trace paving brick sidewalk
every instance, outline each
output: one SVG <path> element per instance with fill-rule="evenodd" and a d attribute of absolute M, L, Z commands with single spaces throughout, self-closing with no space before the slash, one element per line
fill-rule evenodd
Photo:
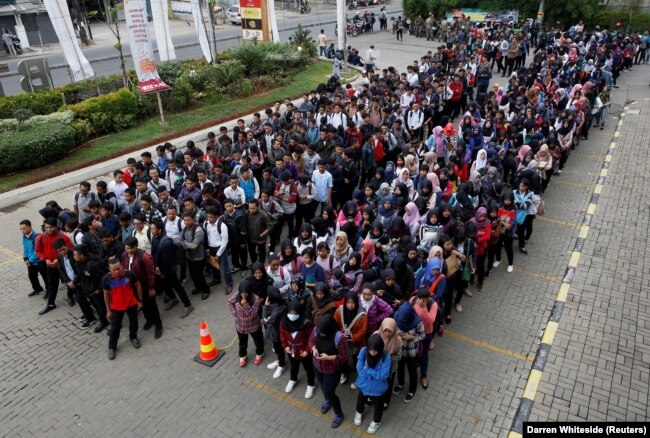
<path fill-rule="evenodd" d="M 613 139 L 616 144 L 594 218 L 571 288 L 549 360 L 539 389 L 530 421 L 647 421 L 650 416 L 650 408 L 648 404 L 650 355 L 650 281 L 647 274 L 649 263 L 648 239 L 650 199 L 650 186 L 647 180 L 650 164 L 647 153 L 648 139 L 650 135 L 650 98 L 646 78 L 638 93 L 630 93 L 629 99 L 637 100 L 636 104 L 629 103 L 618 137 Z"/>

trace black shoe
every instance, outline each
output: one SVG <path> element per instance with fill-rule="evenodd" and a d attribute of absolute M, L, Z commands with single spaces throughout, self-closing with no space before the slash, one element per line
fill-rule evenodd
<path fill-rule="evenodd" d="M 159 339 L 162 335 L 163 331 L 163 327 L 161 325 L 160 327 L 156 327 L 154 334 L 154 338 L 157 339 Z"/>
<path fill-rule="evenodd" d="M 393 394 L 399 394 L 403 388 L 403 386 L 397 385 L 396 385 L 393 390 Z"/>
<path fill-rule="evenodd" d="M 109 360 L 114 360 L 116 356 L 116 350 L 114 349 L 109 349 L 108 352 L 107 356 Z"/>
<path fill-rule="evenodd" d="M 94 328 L 93 332 L 95 333 L 99 333 L 105 328 L 110 325 L 109 324 L 108 322 L 101 322 Z"/>
<path fill-rule="evenodd" d="M 202 300 L 206 300 L 209 296 L 210 294 L 211 293 L 206 291 L 202 293 L 201 298 Z"/>
<path fill-rule="evenodd" d="M 46 305 L 42 310 L 38 312 L 39 315 L 43 315 L 56 308 L 56 305 Z"/>
<path fill-rule="evenodd" d="M 28 295 L 28 297 L 32 297 L 35 296 L 40 293 L 44 291 L 42 290 L 35 290 L 31 292 Z"/>
<path fill-rule="evenodd" d="M 489 278 L 490 276 L 490 271 L 486 271 L 485 274 L 485 278 Z"/>
<path fill-rule="evenodd" d="M 45 300 L 47 300 L 49 297 L 49 293 L 47 292 L 43 295 L 42 299 Z"/>
<path fill-rule="evenodd" d="M 212 280 L 208 282 L 207 281 L 207 285 L 211 287 L 212 286 L 216 285 L 221 284 L 221 281 L 219 280 Z"/>
<path fill-rule="evenodd" d="M 81 328 L 84 329 L 90 328 L 92 326 L 96 323 L 96 320 L 92 319 L 94 320 L 87 321 L 89 320 L 84 321 L 81 325 Z"/>
<path fill-rule="evenodd" d="M 197 289 L 193 289 L 191 292 L 192 295 L 195 295 L 199 293 L 200 291 Z"/>
<path fill-rule="evenodd" d="M 407 393 L 407 394 L 404 399 L 405 404 L 406 403 L 410 403 L 413 400 L 414 396 L 415 395 L 411 393 Z"/>
<path fill-rule="evenodd" d="M 134 348 L 139 349 L 141 346 L 141 344 L 138 338 L 133 338 L 135 339 L 131 339 L 131 342 Z"/>
<path fill-rule="evenodd" d="M 520 246 L 519 250 L 522 254 L 527 255 L 528 255 L 528 252 L 526 248 L 525 247 L 521 248 Z"/>
<path fill-rule="evenodd" d="M 143 330 L 145 330 L 145 331 L 150 329 L 153 325 L 154 324 L 149 321 L 146 321 L 144 325 L 143 326 Z"/>
<path fill-rule="evenodd" d="M 69 307 L 73 307 L 75 305 L 75 301 L 73 297 L 68 297 L 67 302 Z"/>

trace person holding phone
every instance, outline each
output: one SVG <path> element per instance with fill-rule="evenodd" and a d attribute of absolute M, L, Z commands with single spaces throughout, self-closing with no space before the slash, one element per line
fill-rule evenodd
<path fill-rule="evenodd" d="M 321 386 L 325 399 L 320 412 L 325 414 L 333 407 L 335 416 L 331 424 L 331 428 L 338 428 L 342 422 L 344 418 L 340 400 L 336 393 L 336 388 L 340 379 L 342 366 L 347 362 L 349 355 L 347 342 L 344 335 L 339 331 L 334 319 L 329 313 L 320 318 L 309 340 L 309 347 L 313 355 L 313 363 L 316 370 L 316 376 Z"/>

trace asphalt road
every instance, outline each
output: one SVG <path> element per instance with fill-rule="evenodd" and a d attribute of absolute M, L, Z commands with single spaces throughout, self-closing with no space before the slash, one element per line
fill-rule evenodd
<path fill-rule="evenodd" d="M 335 31 L 336 11 L 327 5 L 324 10 L 301 16 L 291 13 L 280 12 L 277 17 L 281 40 L 285 41 L 293 34 L 296 26 L 300 24 L 312 30 L 312 35 L 315 39 L 322 27 L 330 39 L 335 42 Z M 118 52 L 113 46 L 114 40 L 104 37 L 97 45 L 90 47 L 82 47 L 83 52 L 91 63 L 97 76 L 106 76 L 120 73 L 119 63 L 116 59 L 103 60 L 117 56 Z M 61 86 L 71 82 L 67 69 L 51 67 L 66 65 L 62 50 L 56 45 L 46 51 L 52 52 L 47 54 L 25 55 L 15 59 L 1 58 L 2 62 L 7 62 L 10 72 L 16 72 L 18 62 L 25 59 L 46 57 L 51 70 L 52 81 L 55 87 Z M 193 26 L 188 26 L 188 31 L 175 33 L 173 37 L 177 58 L 181 60 L 190 59 L 198 59 L 203 57 L 195 32 L 191 30 Z M 217 50 L 221 51 L 237 45 L 241 43 L 241 30 L 239 26 L 228 23 L 217 27 Z M 17 94 L 23 91 L 20 84 L 21 77 L 16 74 L 10 77 L 0 77 L 0 83 L 6 96 Z M 401 13 L 401 4 L 386 5 L 389 16 Z M 124 49 L 125 55 L 131 54 L 127 37 L 123 33 Z M 379 7 L 367 8 L 374 13 L 379 12 Z M 133 68 L 129 58 L 127 62 L 127 68 Z M 151 24 L 150 34 L 153 38 L 154 32 Z M 348 12 L 349 18 L 357 11 Z M 349 36 L 352 40 L 348 43 L 353 45 L 353 37 Z M 102 24 L 95 24 L 97 29 Z M 106 33 L 105 29 L 97 31 Z M 375 28 L 380 24 L 376 23 Z"/>

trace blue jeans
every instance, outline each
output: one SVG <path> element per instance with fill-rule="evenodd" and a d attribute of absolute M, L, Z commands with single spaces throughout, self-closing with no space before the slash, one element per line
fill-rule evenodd
<path fill-rule="evenodd" d="M 423 350 L 422 355 L 420 359 L 420 368 L 421 378 L 427 378 L 427 374 L 429 361 L 429 346 L 435 334 L 435 330 L 430 334 L 426 335 L 423 341 L 421 341 L 423 344 Z"/>
<path fill-rule="evenodd" d="M 335 392 L 340 380 L 341 375 L 340 371 L 332 374 L 324 374 L 316 370 L 316 376 L 320 384 L 326 402 L 330 403 L 336 415 L 341 416 L 343 413 L 339 397 L 337 396 Z"/>
<path fill-rule="evenodd" d="M 220 258 L 221 271 L 225 272 L 224 273 L 226 285 L 232 287 L 233 285 L 233 281 L 232 270 L 229 263 L 228 258 L 228 252 L 229 251 L 225 250 Z M 208 247 L 211 256 L 216 256 L 219 249 L 218 247 Z M 219 281 L 221 275 L 219 271 L 213 268 L 213 279 Z"/>

